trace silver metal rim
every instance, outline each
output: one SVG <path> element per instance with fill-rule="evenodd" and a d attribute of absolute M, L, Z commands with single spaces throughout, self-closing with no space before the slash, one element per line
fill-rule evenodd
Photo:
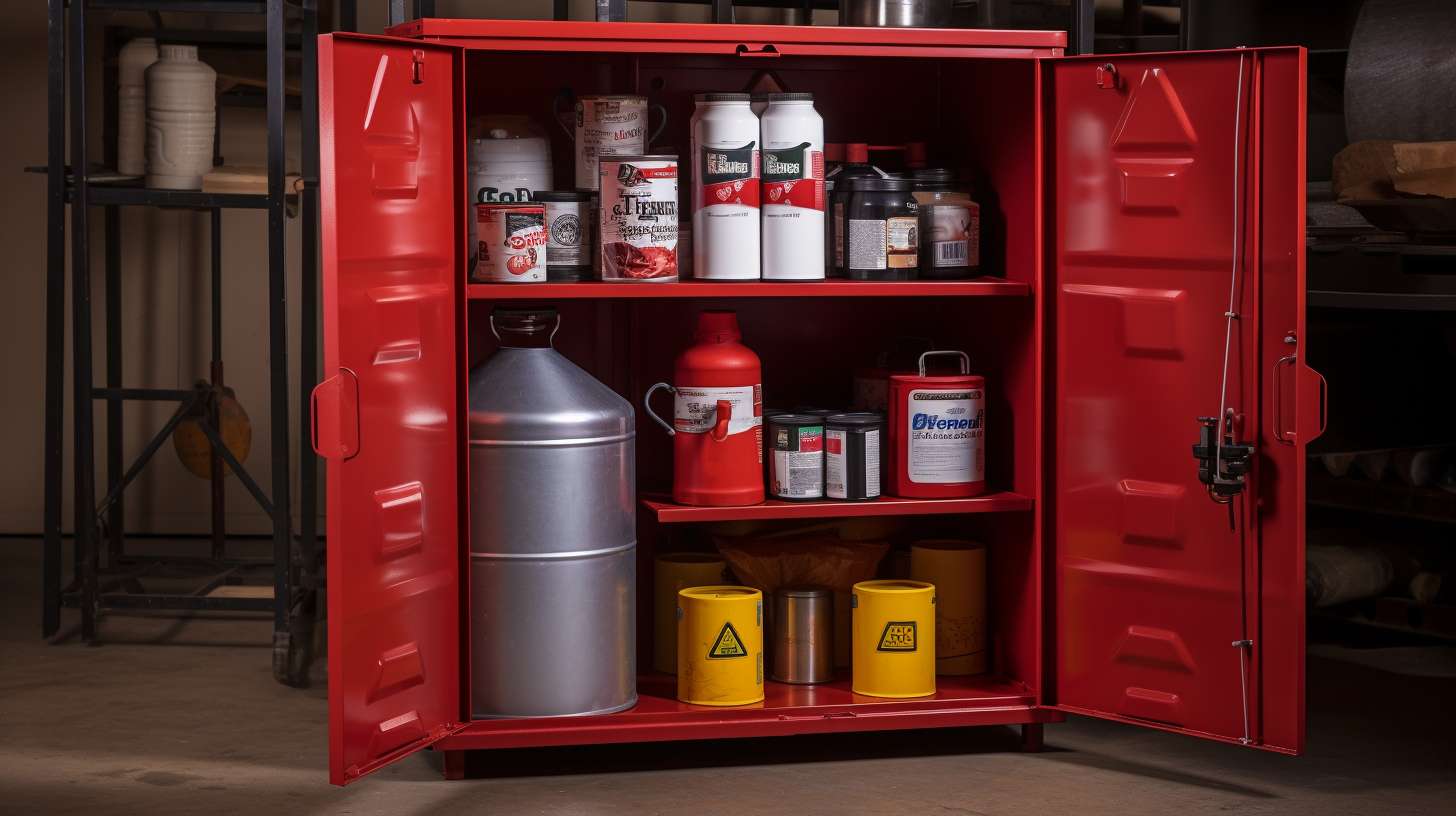
<path fill-rule="evenodd" d="M 493 553 L 471 552 L 470 556 L 472 560 L 543 560 L 547 561 L 599 557 L 631 551 L 635 549 L 637 543 L 635 540 L 625 545 L 591 550 L 543 553 Z"/>

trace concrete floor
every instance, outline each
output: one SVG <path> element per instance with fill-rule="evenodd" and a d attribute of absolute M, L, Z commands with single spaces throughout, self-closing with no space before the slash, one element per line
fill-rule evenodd
<path fill-rule="evenodd" d="M 73 637 L 53 646 L 39 640 L 39 546 L 29 540 L 0 540 L 0 810 L 11 813 L 80 814 L 264 813 L 415 814 L 458 811 L 509 814 L 998 814 L 1026 813 L 1125 814 L 1424 814 L 1456 812 L 1456 657 L 1447 649 L 1365 651 L 1356 656 L 1328 647 L 1309 660 L 1308 754 L 1291 758 L 1086 719 L 1048 728 L 1046 753 L 1020 754 L 1013 731 L 996 728 L 501 753 L 478 756 L 469 781 L 442 782 L 435 755 L 415 756 L 344 790 L 326 784 L 326 702 L 323 687 L 302 691 L 281 687 L 271 680 L 267 622 L 110 617 L 103 622 L 104 646 L 86 647 Z"/>

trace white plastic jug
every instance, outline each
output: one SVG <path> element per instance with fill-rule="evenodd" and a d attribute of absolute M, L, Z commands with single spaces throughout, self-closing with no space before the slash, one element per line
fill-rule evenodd
<path fill-rule="evenodd" d="M 169 189 L 200 189 L 203 177 L 212 167 L 216 96 L 216 71 L 198 60 L 196 46 L 163 44 L 159 47 L 160 58 L 146 70 L 147 149 L 146 184 L 150 187 Z"/>
<path fill-rule="evenodd" d="M 146 172 L 146 111 L 145 70 L 159 58 L 155 39 L 148 37 L 130 39 L 119 51 L 119 65 L 117 171 L 124 175 L 141 176 Z"/>

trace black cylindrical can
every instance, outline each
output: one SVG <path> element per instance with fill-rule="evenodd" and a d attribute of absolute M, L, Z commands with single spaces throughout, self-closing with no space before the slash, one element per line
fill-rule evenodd
<path fill-rule="evenodd" d="M 834 414 L 826 419 L 825 443 L 825 494 L 828 498 L 855 501 L 874 500 L 881 495 L 881 445 L 883 430 L 883 419 L 880 414 L 868 412 Z"/>
<path fill-rule="evenodd" d="M 531 199 L 544 205 L 544 221 L 548 240 L 545 247 L 548 281 L 563 282 L 587 280 L 593 278 L 591 240 L 592 207 L 595 196 L 594 191 L 535 191 Z"/>
<path fill-rule="evenodd" d="M 824 419 L 815 415 L 781 413 L 766 418 L 768 429 L 766 439 L 769 464 L 768 492 L 773 498 L 794 501 L 816 500 L 824 498 L 824 450 L 825 428 Z"/>
<path fill-rule="evenodd" d="M 853 280 L 882 281 L 914 280 L 917 276 L 919 263 L 918 222 L 918 204 L 912 195 L 912 180 L 901 178 L 867 178 L 854 181 L 846 219 L 846 235 L 847 277 Z"/>

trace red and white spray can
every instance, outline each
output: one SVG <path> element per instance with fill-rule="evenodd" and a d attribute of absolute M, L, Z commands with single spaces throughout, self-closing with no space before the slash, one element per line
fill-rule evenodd
<path fill-rule="evenodd" d="M 920 355 L 917 374 L 894 374 L 889 378 L 888 449 L 890 478 L 887 493 L 906 498 L 965 498 L 985 492 L 985 378 L 969 374 L 969 357 L 961 351 L 928 351 Z M 957 356 L 961 369 L 958 375 L 927 375 L 926 359 L 938 356 Z"/>
<path fill-rule="evenodd" d="M 674 384 L 657 383 L 644 396 L 644 410 L 673 437 L 674 461 L 673 499 L 679 504 L 703 506 L 732 506 L 756 504 L 764 500 L 762 456 L 762 381 L 760 360 L 754 352 L 743 345 L 735 311 L 705 311 L 699 314 L 693 344 L 679 354 L 675 362 Z M 651 410 L 650 399 L 659 388 L 674 393 L 674 411 L 671 425 Z"/>

